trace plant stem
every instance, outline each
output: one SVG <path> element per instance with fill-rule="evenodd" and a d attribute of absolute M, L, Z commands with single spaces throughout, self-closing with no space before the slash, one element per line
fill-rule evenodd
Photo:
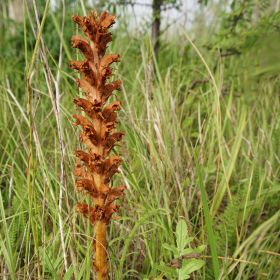
<path fill-rule="evenodd" d="M 107 243 L 106 238 L 106 223 L 103 221 L 97 221 L 94 226 L 95 236 L 95 241 L 94 245 L 95 249 L 95 266 L 97 274 L 97 278 L 98 280 L 102 280 L 106 279 L 107 272 L 108 268 L 107 257 L 106 247 Z"/>

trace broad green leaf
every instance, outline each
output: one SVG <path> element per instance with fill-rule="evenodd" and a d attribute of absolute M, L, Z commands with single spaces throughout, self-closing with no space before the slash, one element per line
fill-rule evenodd
<path fill-rule="evenodd" d="M 188 233 L 187 231 L 187 227 L 186 222 L 182 219 L 180 219 L 177 224 L 176 229 L 176 239 L 177 247 L 179 251 L 183 251 L 187 243 L 186 242 L 186 238 Z"/>
<path fill-rule="evenodd" d="M 196 259 L 192 259 L 190 260 L 184 260 L 182 266 L 181 270 L 180 268 L 180 273 L 183 275 L 188 275 L 193 272 L 198 270 L 204 265 L 204 261 Z"/>

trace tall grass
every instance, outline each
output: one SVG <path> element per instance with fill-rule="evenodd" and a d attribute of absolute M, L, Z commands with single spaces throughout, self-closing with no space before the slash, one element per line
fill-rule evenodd
<path fill-rule="evenodd" d="M 148 35 L 139 39 L 123 33 L 121 26 L 115 32 L 112 51 L 121 52 L 123 62 L 117 72 L 124 85 L 120 96 L 125 110 L 120 113 L 122 130 L 126 132 L 125 147 L 120 147 L 125 161 L 117 180 L 124 181 L 128 188 L 120 214 L 120 219 L 111 224 L 109 233 L 110 267 L 113 279 L 155 279 L 161 275 L 157 265 L 162 261 L 168 264 L 173 258 L 162 244 L 175 244 L 174 233 L 177 222 L 181 216 L 186 220 L 190 237 L 194 237 L 193 246 L 205 244 L 207 248 L 200 257 L 206 261 L 206 266 L 192 276 L 196 279 L 277 279 L 279 272 L 279 192 L 279 141 L 280 135 L 279 106 L 279 74 L 259 74 L 250 66 L 254 49 L 237 57 L 220 57 L 218 52 L 206 50 L 199 41 L 190 42 L 189 33 L 184 33 L 171 43 L 163 42 L 154 79 L 151 74 L 151 48 Z M 52 12 L 45 4 L 45 17 L 36 16 L 40 11 L 33 1 L 29 6 L 25 5 L 25 24 L 16 27 L 17 35 L 6 32 L 1 50 L 0 79 L 1 174 L 0 217 L 0 273 L 2 279 L 89 279 L 94 275 L 91 269 L 92 253 L 91 247 L 93 234 L 91 225 L 76 214 L 74 205 L 80 195 L 74 191 L 74 179 L 72 172 L 74 162 L 73 151 L 77 144 L 78 134 L 71 124 L 73 108 L 72 99 L 77 94 L 74 85 L 74 79 L 68 70 L 67 61 L 78 55 L 70 50 L 67 29 L 74 33 L 74 26 L 69 27 L 71 10 L 62 9 L 62 15 Z M 58 50 L 50 42 L 50 32 L 60 41 Z M 83 8 L 78 3 L 74 8 L 77 14 Z M 16 51 L 16 45 L 20 46 L 23 54 Z"/>

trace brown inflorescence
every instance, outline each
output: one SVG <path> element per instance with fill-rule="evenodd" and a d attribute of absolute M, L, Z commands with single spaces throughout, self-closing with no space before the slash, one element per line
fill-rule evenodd
<path fill-rule="evenodd" d="M 99 17 L 96 13 L 92 13 L 88 16 L 72 16 L 73 21 L 80 26 L 87 38 L 86 40 L 77 35 L 72 36 L 72 47 L 77 48 L 84 54 L 84 61 L 70 61 L 70 67 L 80 72 L 81 76 L 77 81 L 78 88 L 79 86 L 84 94 L 84 98 L 74 98 L 74 102 L 86 115 L 73 115 L 76 121 L 75 124 L 81 127 L 80 140 L 86 147 L 88 151 L 77 150 L 76 153 L 77 162 L 74 173 L 76 177 L 76 187 L 80 190 L 85 192 L 91 197 L 94 202 L 92 206 L 80 202 L 77 206 L 78 211 L 88 218 L 94 226 L 95 236 L 94 248 L 95 254 L 94 266 L 97 274 L 97 279 L 106 279 L 108 272 L 106 245 L 106 226 L 110 220 L 112 215 L 119 209 L 114 200 L 122 196 L 125 186 L 112 187 L 110 183 L 112 176 L 116 173 L 121 162 L 121 158 L 116 155 L 109 155 L 115 144 L 122 139 L 124 133 L 115 131 L 117 122 L 117 111 L 121 108 L 120 101 L 115 101 L 107 105 L 106 104 L 114 90 L 119 90 L 121 86 L 121 81 L 117 80 L 112 82 L 107 82 L 112 75 L 111 63 L 120 61 L 119 55 L 113 54 L 105 55 L 107 46 L 112 40 L 112 35 L 108 30 L 115 22 L 115 17 L 111 15 L 107 12 L 103 12 Z"/>

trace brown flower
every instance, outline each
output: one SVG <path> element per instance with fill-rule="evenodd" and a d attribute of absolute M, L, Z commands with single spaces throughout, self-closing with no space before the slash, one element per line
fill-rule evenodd
<path fill-rule="evenodd" d="M 78 211 L 84 216 L 90 219 L 91 223 L 94 225 L 96 242 L 94 242 L 95 258 L 94 266 L 96 270 L 98 279 L 106 279 L 108 269 L 106 251 L 106 226 L 109 222 L 113 214 L 118 211 L 118 207 L 115 203 L 116 199 L 122 196 L 125 186 L 121 186 L 113 188 L 110 184 L 111 178 L 118 170 L 121 160 L 119 156 L 109 156 L 110 152 L 116 143 L 121 140 L 124 134 L 120 132 L 115 131 L 117 123 L 117 115 L 116 111 L 120 109 L 121 105 L 119 101 L 115 101 L 109 104 L 105 104 L 112 94 L 114 90 L 119 90 L 121 86 L 121 81 L 117 80 L 112 82 L 107 82 L 112 75 L 111 63 L 120 62 L 120 56 L 116 54 L 111 54 L 105 55 L 107 45 L 112 41 L 112 36 L 108 29 L 115 23 L 115 17 L 104 11 L 99 17 L 95 12 L 86 17 L 76 16 L 72 16 L 73 21 L 79 25 L 86 36 L 86 39 L 74 34 L 72 38 L 72 47 L 79 49 L 84 56 L 84 61 L 70 61 L 70 67 L 80 73 L 81 77 L 77 80 L 77 84 L 84 93 L 84 98 L 78 98 L 74 99 L 74 103 L 85 113 L 85 116 L 77 114 L 73 116 L 76 120 L 75 124 L 81 128 L 80 139 L 88 151 L 76 150 L 77 163 L 74 173 L 77 178 L 76 183 L 77 189 L 83 191 L 91 197 L 93 201 L 93 205 L 89 205 L 80 203 L 77 206 Z"/>

